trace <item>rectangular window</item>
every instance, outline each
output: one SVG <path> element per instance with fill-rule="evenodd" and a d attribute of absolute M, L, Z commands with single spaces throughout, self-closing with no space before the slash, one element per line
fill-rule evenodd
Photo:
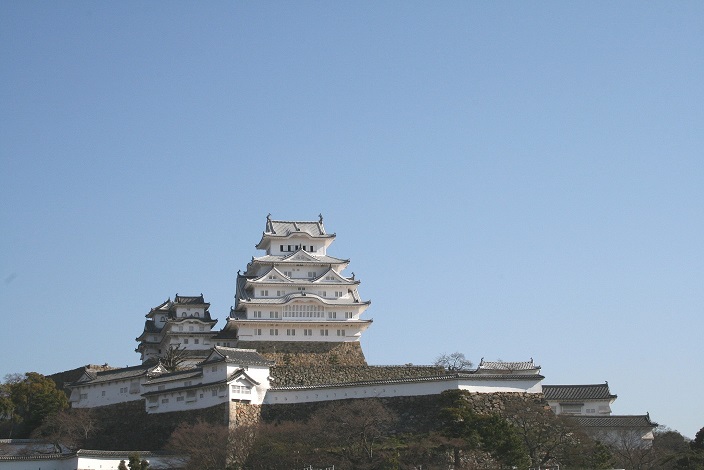
<path fill-rule="evenodd" d="M 335 297 L 341 297 L 343 296 L 343 292 L 341 291 L 336 291 L 335 293 Z"/>
<path fill-rule="evenodd" d="M 205 327 L 203 326 L 199 326 L 199 331 L 201 332 L 205 331 Z"/>
<path fill-rule="evenodd" d="M 187 331 L 191 332 L 194 331 L 194 326 L 189 326 L 189 330 Z"/>
<path fill-rule="evenodd" d="M 184 397 L 182 396 L 178 396 L 176 399 L 177 403 L 178 402 L 184 401 Z"/>
<path fill-rule="evenodd" d="M 167 404 L 169 403 L 169 399 L 167 398 L 165 398 L 161 400 L 162 405 L 163 404 Z"/>
<path fill-rule="evenodd" d="M 257 336 L 261 336 L 262 334 L 262 330 L 260 329 L 254 329 L 254 335 Z"/>
<path fill-rule="evenodd" d="M 320 335 L 323 336 L 328 336 L 328 330 L 326 329 L 321 329 L 320 331 Z"/>
<path fill-rule="evenodd" d="M 261 316 L 262 312 L 260 311 L 254 311 L 253 314 L 253 318 L 261 318 Z"/>
<path fill-rule="evenodd" d="M 312 336 L 312 329 L 304 329 L 304 336 Z"/>
<path fill-rule="evenodd" d="M 287 329 L 287 336 L 295 336 L 296 330 L 294 329 Z"/>
<path fill-rule="evenodd" d="M 280 245 L 280 251 L 283 252 L 284 250 L 284 245 Z"/>
<path fill-rule="evenodd" d="M 292 245 L 288 245 L 287 247 L 287 251 L 291 252 L 292 250 Z"/>
<path fill-rule="evenodd" d="M 231 385 L 231 387 L 232 393 L 237 394 L 247 394 L 251 393 L 251 388 L 243 385 Z"/>
<path fill-rule="evenodd" d="M 216 397 L 218 394 L 217 389 L 213 389 L 211 392 L 211 396 Z"/>
<path fill-rule="evenodd" d="M 212 366 L 211 368 L 211 372 L 217 372 L 218 368 L 217 366 Z"/>
<path fill-rule="evenodd" d="M 278 329 L 270 329 L 270 336 L 278 336 Z"/>
<path fill-rule="evenodd" d="M 277 296 L 281 296 L 282 295 L 282 291 L 278 290 L 277 291 Z"/>
<path fill-rule="evenodd" d="M 87 393 L 81 393 L 79 398 L 82 399 L 87 399 Z"/>
<path fill-rule="evenodd" d="M 322 297 L 326 297 L 327 296 L 327 292 L 325 291 L 321 291 L 321 295 Z"/>
<path fill-rule="evenodd" d="M 580 404 L 560 404 L 561 408 L 561 412 L 564 414 L 580 414 L 582 409 L 582 405 Z"/>
<path fill-rule="evenodd" d="M 336 319 L 337 317 L 337 312 L 328 312 L 328 318 L 332 319 Z"/>
<path fill-rule="evenodd" d="M 199 339 L 197 338 L 195 339 L 194 340 L 194 344 L 199 344 Z"/>
<path fill-rule="evenodd" d="M 316 273 L 314 272 L 308 272 L 308 277 L 311 278 L 315 277 Z"/>
<path fill-rule="evenodd" d="M 345 318 L 348 319 L 352 319 L 353 317 L 353 313 L 351 312 L 345 312 Z"/>
<path fill-rule="evenodd" d="M 186 387 L 191 386 L 192 382 L 190 381 L 185 381 L 184 383 L 184 387 Z"/>
<path fill-rule="evenodd" d="M 189 344 L 189 339 L 185 339 L 183 340 L 184 344 Z"/>
<path fill-rule="evenodd" d="M 345 331 L 346 330 L 339 330 L 338 328 L 337 332 L 337 336 L 342 336 L 342 337 L 346 336 Z"/>
<path fill-rule="evenodd" d="M 312 252 L 313 250 L 314 252 L 313 247 L 314 246 L 310 246 L 310 250 L 308 250 Z"/>
<path fill-rule="evenodd" d="M 270 294 L 268 294 L 268 290 L 260 290 L 260 296 L 262 297 L 266 297 Z"/>
<path fill-rule="evenodd" d="M 102 397 L 106 396 L 106 391 L 102 391 L 101 394 L 101 396 L 104 396 Z"/>

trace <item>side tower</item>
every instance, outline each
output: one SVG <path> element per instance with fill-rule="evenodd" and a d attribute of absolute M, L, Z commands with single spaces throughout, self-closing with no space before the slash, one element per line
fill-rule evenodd
<path fill-rule="evenodd" d="M 238 272 L 235 302 L 226 327 L 215 339 L 236 338 L 238 347 L 254 347 L 261 352 L 319 352 L 342 343 L 358 343 L 362 334 L 372 321 L 359 318 L 371 303 L 361 300 L 358 291 L 359 280 L 342 274 L 350 261 L 330 256 L 326 253 L 336 236 L 325 231 L 322 214 L 317 221 L 287 221 L 273 220 L 268 215 L 265 230 L 256 248 L 266 251 L 263 256 L 253 257 L 244 273 Z"/>
<path fill-rule="evenodd" d="M 136 349 L 141 355 L 142 363 L 153 362 L 166 356 L 170 348 L 177 348 L 185 350 L 184 362 L 194 364 L 203 360 L 207 357 L 212 346 L 211 339 L 214 334 L 211 330 L 218 321 L 211 318 L 209 310 L 210 303 L 205 302 L 203 295 L 197 296 L 181 296 L 176 294 L 174 300 L 169 299 L 158 306 L 151 309 L 146 316 L 144 331 L 136 340 L 140 343 Z"/>

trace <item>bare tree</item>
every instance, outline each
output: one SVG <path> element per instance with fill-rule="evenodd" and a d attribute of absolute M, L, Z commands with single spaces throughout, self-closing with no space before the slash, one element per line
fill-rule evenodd
<path fill-rule="evenodd" d="M 464 353 L 458 352 L 453 352 L 455 353 L 447 354 L 443 353 L 435 359 L 434 365 L 443 367 L 449 371 L 458 371 L 470 369 L 473 365 L 472 361 L 465 357 Z"/>
<path fill-rule="evenodd" d="M 334 402 L 317 412 L 311 419 L 308 424 L 312 432 L 317 435 L 317 441 L 328 444 L 328 452 L 349 462 L 352 468 L 372 468 L 376 457 L 375 453 L 381 442 L 388 434 L 396 419 L 395 415 L 382 405 L 378 399 L 357 400 Z"/>
<path fill-rule="evenodd" d="M 231 427 L 223 425 L 215 425 L 201 421 L 194 424 L 183 423 L 173 431 L 165 448 L 183 456 L 180 463 L 187 469 L 212 470 L 220 470 L 226 468 L 238 469 L 243 467 L 248 457 L 258 431 L 258 425 Z"/>
<path fill-rule="evenodd" d="M 34 431 L 33 436 L 46 439 L 53 443 L 57 447 L 65 447 L 72 450 L 76 450 L 87 445 L 90 439 L 99 429 L 99 423 L 91 409 L 82 408 L 66 410 L 49 416 L 44 420 L 41 426 Z"/>
<path fill-rule="evenodd" d="M 159 358 L 163 366 L 170 372 L 172 372 L 180 369 L 180 366 L 186 361 L 187 357 L 187 351 L 185 348 L 181 348 L 180 344 L 174 345 L 172 343 L 163 355 Z"/>

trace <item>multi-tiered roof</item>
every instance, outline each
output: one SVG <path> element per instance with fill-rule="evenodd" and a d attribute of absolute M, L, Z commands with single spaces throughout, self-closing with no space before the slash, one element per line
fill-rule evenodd
<path fill-rule="evenodd" d="M 140 343 L 136 349 L 140 354 L 143 363 L 165 357 L 170 348 L 184 349 L 188 359 L 196 362 L 205 358 L 211 346 L 212 330 L 217 321 L 211 318 L 209 310 L 210 303 L 205 302 L 203 295 L 197 296 L 181 296 L 176 293 L 174 300 L 168 299 L 160 305 L 151 309 L 147 314 L 143 333 L 135 339 Z"/>
<path fill-rule="evenodd" d="M 372 321 L 359 318 L 371 302 L 361 300 L 358 291 L 359 280 L 342 274 L 350 260 L 329 256 L 326 251 L 336 237 L 326 232 L 321 215 L 318 221 L 287 221 L 273 220 L 267 215 L 265 230 L 256 248 L 266 251 L 263 256 L 253 257 L 244 273 L 238 271 L 235 302 L 225 331 L 236 332 L 238 341 L 339 342 L 356 342 Z"/>

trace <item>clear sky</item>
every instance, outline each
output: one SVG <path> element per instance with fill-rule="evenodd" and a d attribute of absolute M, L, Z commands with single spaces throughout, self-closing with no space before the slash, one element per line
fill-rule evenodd
<path fill-rule="evenodd" d="M 33 370 L 46 374 L 89 364 L 137 365 L 136 341 L 148 310 L 175 294 L 204 294 L 221 328 L 233 302 L 235 274 L 254 256 L 268 212 L 276 219 L 315 220 L 322 212 L 328 231 L 338 234 L 329 254 L 350 259 L 363 297 L 373 302 L 365 317 L 375 320 L 361 341 L 369 364 L 430 364 L 440 353 L 461 351 L 473 360 L 536 360 L 549 384 L 610 383 L 616 414 L 643 414 L 690 437 L 704 425 L 704 316 L 704 2 L 412 2 L 79 2 L 0 1 L 0 173 L 1 201 L 0 301 L 4 309 L 0 331 L 0 375 Z"/>

